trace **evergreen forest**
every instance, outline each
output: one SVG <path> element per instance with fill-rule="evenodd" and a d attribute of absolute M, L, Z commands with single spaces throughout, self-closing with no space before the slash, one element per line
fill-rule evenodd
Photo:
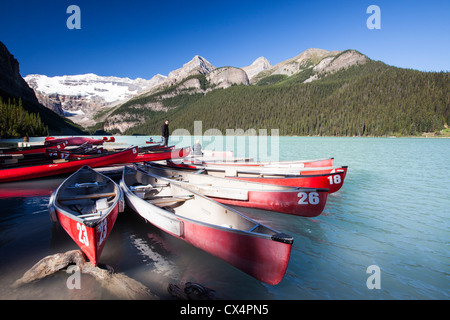
<path fill-rule="evenodd" d="M 18 138 L 32 136 L 44 136 L 48 135 L 48 128 L 41 120 L 39 114 L 35 113 L 30 113 L 25 110 L 22 104 L 22 100 L 13 100 L 9 99 L 6 103 L 0 96 L 0 138 Z"/>
<path fill-rule="evenodd" d="M 450 121 L 450 76 L 448 72 L 426 72 L 389 66 L 381 62 L 372 60 L 367 63 L 350 67 L 332 74 L 321 75 L 321 79 L 308 83 L 303 83 L 311 74 L 311 69 L 289 77 L 276 75 L 261 79 L 256 85 L 247 86 L 241 85 L 206 92 L 176 90 L 180 84 L 151 95 L 134 98 L 115 110 L 113 114 L 121 114 L 131 119 L 138 119 L 140 123 L 126 131 L 127 135 L 136 134 L 159 135 L 161 126 L 165 118 L 170 120 L 171 131 L 177 128 L 183 128 L 192 133 L 194 121 L 202 121 L 203 130 L 213 128 L 225 133 L 226 129 L 268 129 L 279 129 L 280 135 L 318 136 L 413 136 L 428 132 L 440 132 Z M 167 111 L 153 111 L 143 105 L 158 101 Z M 204 76 L 198 75 L 203 90 L 209 87 Z"/>

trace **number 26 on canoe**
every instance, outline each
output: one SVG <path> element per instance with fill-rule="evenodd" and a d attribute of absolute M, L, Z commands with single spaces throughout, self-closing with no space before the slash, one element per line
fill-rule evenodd
<path fill-rule="evenodd" d="M 303 192 L 299 192 L 297 196 L 300 198 L 298 202 L 298 204 L 303 205 L 309 205 L 307 204 L 315 205 L 319 204 L 319 193 L 315 192 L 309 192 L 311 193 Z"/>

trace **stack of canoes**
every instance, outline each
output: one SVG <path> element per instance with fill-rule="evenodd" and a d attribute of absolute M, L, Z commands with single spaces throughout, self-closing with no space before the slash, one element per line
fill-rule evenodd
<path fill-rule="evenodd" d="M 225 158 L 223 153 L 211 153 L 208 158 L 189 157 L 190 147 L 182 148 L 168 147 L 153 143 L 143 147 L 131 147 L 124 149 L 108 149 L 102 146 L 103 142 L 112 142 L 113 138 L 94 139 L 81 137 L 47 139 L 44 146 L 1 150 L 0 182 L 37 178 L 57 174 L 71 174 L 53 193 L 50 198 L 49 209 L 52 220 L 59 223 L 94 265 L 98 264 L 103 249 L 119 212 L 123 211 L 125 203 L 139 215 L 159 228 L 225 261 L 261 281 L 273 285 L 281 281 L 286 271 L 294 238 L 245 216 L 237 208 L 244 207 L 259 209 L 262 215 L 265 210 L 303 217 L 316 217 L 324 211 L 329 193 L 337 192 L 342 187 L 347 171 L 347 166 L 333 166 L 334 158 L 312 160 L 271 162 L 238 161 L 227 155 L 225 162 L 216 157 Z M 92 168 L 121 165 L 122 178 L 119 184 Z"/>
<path fill-rule="evenodd" d="M 6 148 L 0 149 L 0 182 L 7 182 L 25 180 L 50 176 L 54 175 L 72 173 L 86 165 L 93 168 L 117 165 L 123 165 L 129 163 L 147 161 L 154 161 L 176 159 L 186 157 L 190 152 L 190 147 L 180 148 L 155 146 L 142 148 L 134 147 L 124 148 L 116 150 L 107 150 L 99 145 L 106 141 L 112 141 L 112 139 L 95 139 L 84 137 L 70 137 L 66 138 L 55 138 L 45 141 L 45 144 L 31 147 L 11 148 Z"/>
<path fill-rule="evenodd" d="M 138 153 L 138 147 L 131 147 L 118 152 L 90 155 L 90 156 L 65 159 L 54 159 L 48 157 L 32 161 L 25 161 L 21 159 L 14 159 L 18 161 L 14 163 L 4 163 L 0 165 L 0 182 L 4 182 L 24 180 L 45 177 L 54 175 L 71 173 L 86 165 L 93 167 L 102 167 L 116 164 L 132 162 L 136 157 Z"/>
<path fill-rule="evenodd" d="M 333 165 L 333 158 L 314 161 L 284 163 L 261 163 L 244 166 L 222 164 L 186 163 L 169 161 L 165 164 L 158 163 L 136 163 L 131 167 L 124 168 L 121 184 L 127 205 L 145 219 L 166 232 L 218 257 L 259 280 L 272 285 L 278 284 L 282 279 L 286 271 L 293 242 L 293 238 L 249 218 L 227 205 L 261 209 L 299 216 L 312 217 L 319 215 L 323 211 L 329 193 L 338 191 L 341 187 L 347 172 L 347 167 L 323 167 Z"/>
<path fill-rule="evenodd" d="M 163 167 L 152 163 L 147 163 L 143 164 L 135 164 L 136 169 L 144 172 L 174 180 L 174 182 L 188 189 L 202 194 L 224 204 L 231 205 L 254 208 L 300 216 L 311 217 L 315 217 L 322 213 L 325 206 L 329 190 L 326 188 L 317 188 L 297 187 L 277 185 L 234 179 L 230 179 L 206 174 L 199 174 L 195 172 L 174 169 L 167 166 Z"/>

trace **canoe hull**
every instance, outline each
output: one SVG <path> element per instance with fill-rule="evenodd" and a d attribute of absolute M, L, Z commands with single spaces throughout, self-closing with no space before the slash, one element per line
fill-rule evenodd
<path fill-rule="evenodd" d="M 326 204 L 329 190 L 312 188 L 312 190 L 303 188 L 293 192 L 279 192 L 257 191 L 248 191 L 248 200 L 237 200 L 212 197 L 211 198 L 223 204 L 253 208 L 271 211 L 298 216 L 307 217 L 316 217 L 322 213 Z"/>
<path fill-rule="evenodd" d="M 283 186 L 287 186 L 305 188 L 324 188 L 329 189 L 328 193 L 333 193 L 339 191 L 343 185 L 347 172 L 348 166 L 343 166 L 337 168 L 327 169 L 325 174 L 319 167 L 317 172 L 309 172 L 305 174 L 286 174 L 276 173 L 276 169 L 271 173 L 259 173 L 250 170 L 246 172 L 233 169 L 212 169 L 205 167 L 201 169 L 203 173 L 213 176 L 230 178 L 247 181 Z M 167 160 L 168 165 L 158 164 L 152 164 L 161 168 L 168 168 L 180 170 L 185 170 L 191 172 L 199 171 L 199 167 L 183 164 L 178 164 Z"/>
<path fill-rule="evenodd" d="M 282 177 L 265 176 L 259 177 L 257 175 L 251 176 L 233 176 L 229 178 L 269 184 L 298 187 L 311 188 L 325 188 L 329 189 L 329 193 L 334 193 L 340 190 L 344 182 L 347 170 L 333 173 L 316 175 L 304 175 L 289 177 L 290 176 Z"/>
<path fill-rule="evenodd" d="M 259 280 L 272 285 L 278 284 L 284 276 L 289 260 L 293 241 L 291 237 L 273 230 L 273 234 L 258 233 L 257 231 L 246 231 L 215 224 L 207 223 L 185 217 L 178 214 L 172 214 L 163 209 L 150 204 L 134 194 L 128 187 L 123 178 L 121 182 L 127 205 L 149 222 L 164 231 L 219 258 Z M 202 204 L 193 204 L 191 210 L 198 211 L 197 215 L 215 215 L 218 205 L 225 209 L 224 215 L 243 215 L 228 207 L 225 207 L 199 194 L 191 192 L 195 197 L 199 197 Z M 245 217 L 251 226 L 269 229 Z M 158 183 L 162 182 L 171 184 L 169 179 L 158 179 Z M 204 202 L 209 202 L 209 206 L 203 206 Z M 187 192 L 187 189 L 179 187 Z"/>
<path fill-rule="evenodd" d="M 186 148 L 181 148 L 170 150 L 164 150 L 159 152 L 139 153 L 136 157 L 132 162 L 156 161 L 164 160 L 177 159 L 185 157 L 189 155 L 191 151 L 190 147 L 184 147 Z"/>
<path fill-rule="evenodd" d="M 83 252 L 93 265 L 98 265 L 99 259 L 109 236 L 117 219 L 119 212 L 123 212 L 124 206 L 124 202 L 123 193 L 119 186 L 111 179 L 99 173 L 88 166 L 84 166 L 66 179 L 61 184 L 52 194 L 49 201 L 49 212 L 51 220 L 60 224 L 61 226 Z"/>
<path fill-rule="evenodd" d="M 88 143 L 94 145 L 99 145 L 104 143 L 105 141 L 102 139 L 95 139 L 87 137 L 80 136 L 78 137 L 74 137 L 56 138 L 48 137 L 44 140 L 46 145 L 51 145 L 62 142 L 67 141 L 67 145 L 70 146 L 78 146 L 83 144 L 84 143 Z"/>
<path fill-rule="evenodd" d="M 94 265 L 98 265 L 99 259 L 108 238 L 113 228 L 119 212 L 119 204 L 117 204 L 111 212 L 104 219 L 100 221 L 94 226 L 87 226 L 83 223 L 69 217 L 60 211 L 56 209 L 56 216 L 59 223 L 66 232 L 79 247 L 87 257 Z"/>
<path fill-rule="evenodd" d="M 87 157 L 82 159 L 58 163 L 47 164 L 10 168 L 0 170 L 0 182 L 18 181 L 21 180 L 39 178 L 49 176 L 74 172 L 84 166 L 87 165 L 93 168 L 105 166 L 120 163 L 126 163 L 132 161 L 136 156 L 138 152 L 138 147 L 133 147 L 117 153 L 92 157 Z"/>
<path fill-rule="evenodd" d="M 184 235 L 183 240 L 225 261 L 244 272 L 267 284 L 274 285 L 278 284 L 283 278 L 288 265 L 292 245 L 278 242 L 268 239 L 249 236 L 242 233 L 232 233 L 227 231 L 193 223 L 186 221 L 184 224 Z"/>
<path fill-rule="evenodd" d="M 0 154 L 35 154 L 46 153 L 47 150 L 62 150 L 67 146 L 67 142 L 66 141 L 62 141 L 58 143 L 53 145 L 51 145 L 26 147 L 22 147 L 7 149 L 0 149 Z"/>

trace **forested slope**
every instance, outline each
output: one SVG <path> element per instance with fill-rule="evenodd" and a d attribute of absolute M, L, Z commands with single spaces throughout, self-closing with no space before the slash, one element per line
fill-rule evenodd
<path fill-rule="evenodd" d="M 289 77 L 281 76 L 272 76 L 260 80 L 257 85 L 247 86 L 241 85 L 223 89 L 213 90 L 205 94 L 183 92 L 166 99 L 157 94 L 145 100 L 158 101 L 169 111 L 155 111 L 145 108 L 129 107 L 133 103 L 128 103 L 114 112 L 121 113 L 125 108 L 129 116 L 135 113 L 142 122 L 138 125 L 131 128 L 124 134 L 141 133 L 159 135 L 162 122 L 165 118 L 169 118 L 171 130 L 183 128 L 193 132 L 194 121 L 202 121 L 203 131 L 213 127 L 224 133 L 226 129 L 269 129 L 280 129 L 280 135 L 370 136 L 401 135 L 414 135 L 441 130 L 450 120 L 450 77 L 448 72 L 433 73 L 393 67 L 377 61 L 371 61 L 331 74 L 321 75 L 321 79 L 308 83 L 302 83 L 311 75 L 306 71 Z M 203 82 L 204 87 L 209 86 Z"/>

